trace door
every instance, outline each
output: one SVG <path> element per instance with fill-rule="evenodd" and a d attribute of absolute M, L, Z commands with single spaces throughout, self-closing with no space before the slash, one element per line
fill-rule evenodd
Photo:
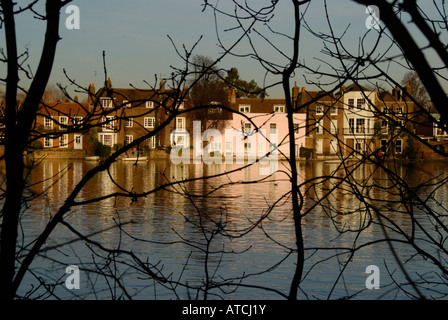
<path fill-rule="evenodd" d="M 74 149 L 83 149 L 82 136 L 81 134 L 74 134 Z"/>

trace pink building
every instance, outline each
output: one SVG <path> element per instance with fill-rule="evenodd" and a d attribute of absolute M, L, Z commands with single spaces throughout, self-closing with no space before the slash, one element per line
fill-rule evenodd
<path fill-rule="evenodd" d="M 243 114 L 233 113 L 232 118 L 222 121 L 218 128 L 211 128 L 207 125 L 207 131 L 200 127 L 200 122 L 196 122 L 196 130 L 193 130 L 193 158 L 212 156 L 216 160 L 224 158 L 228 160 L 238 159 L 259 158 L 265 157 L 267 153 L 280 159 L 290 157 L 289 142 L 290 140 L 286 110 L 286 104 L 284 99 L 246 99 L 230 96 L 230 107 Z M 294 117 L 294 134 L 296 157 L 298 157 L 300 147 L 305 147 L 306 123 L 306 113 L 296 113 Z"/>

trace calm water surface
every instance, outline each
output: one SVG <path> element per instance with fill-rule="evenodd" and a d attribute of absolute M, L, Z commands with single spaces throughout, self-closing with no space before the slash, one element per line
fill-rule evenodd
<path fill-rule="evenodd" d="M 286 166 L 280 164 L 278 173 L 258 183 L 249 183 L 266 176 L 260 175 L 259 167 L 255 166 L 205 181 L 201 180 L 181 183 L 134 201 L 130 198 L 112 197 L 102 201 L 74 207 L 66 219 L 79 231 L 86 235 L 105 229 L 92 238 L 108 248 L 119 248 L 132 251 L 145 262 L 158 268 L 163 275 L 195 286 L 205 280 L 205 261 L 211 278 L 215 283 L 245 276 L 241 283 L 249 286 L 226 286 L 222 288 L 227 294 L 218 289 L 211 290 L 208 298 L 242 299 L 284 299 L 278 293 L 254 287 L 269 287 L 287 295 L 295 266 L 295 255 L 290 253 L 295 241 Z M 397 287 L 406 281 L 386 243 L 369 246 L 356 252 L 346 268 L 347 256 L 342 249 L 384 238 L 381 228 L 373 224 L 360 234 L 349 230 L 355 230 L 367 221 L 367 212 L 361 202 L 357 200 L 350 186 L 344 184 L 319 205 L 313 206 L 339 179 L 311 187 L 303 186 L 301 190 L 305 194 L 303 211 L 313 208 L 302 220 L 306 250 L 305 277 L 299 292 L 299 299 L 334 299 L 354 295 L 354 299 L 404 299 L 408 297 Z M 111 281 L 99 275 L 83 272 L 82 268 L 100 267 L 111 271 L 115 266 L 104 251 L 93 250 L 83 241 L 70 242 L 77 237 L 65 227 L 59 226 L 46 244 L 46 248 L 68 242 L 65 246 L 43 252 L 32 265 L 35 276 L 28 274 L 21 289 L 22 295 L 38 285 L 36 277 L 55 283 L 54 293 L 65 298 L 109 299 L 120 295 L 121 290 L 113 286 Z M 110 169 L 95 176 L 78 195 L 77 201 L 84 201 L 121 191 L 119 187 L 135 192 L 148 191 L 168 182 L 179 181 L 231 171 L 242 166 L 237 164 L 225 165 L 175 165 L 167 161 L 150 161 L 146 163 L 115 162 Z M 26 245 L 38 234 L 85 173 L 98 164 L 85 161 L 57 161 L 45 160 L 31 173 L 29 194 L 43 194 L 29 202 L 22 221 L 22 227 L 26 234 L 23 240 Z M 173 292 L 132 268 L 120 264 L 115 275 L 123 277 L 129 294 L 138 299 L 178 299 L 195 298 L 195 291 L 179 287 Z M 435 162 L 411 167 L 404 165 L 397 169 L 402 177 L 416 183 L 430 176 L 446 174 L 447 164 Z M 305 163 L 299 162 L 299 182 L 323 175 L 343 177 L 336 163 Z M 381 199 L 396 200 L 395 204 L 381 207 L 404 229 L 411 228 L 409 219 L 400 214 L 400 194 L 382 193 L 374 189 L 361 191 Z M 74 264 L 81 268 L 81 289 L 68 291 L 64 285 L 65 267 Z M 374 170 L 376 182 L 388 184 L 387 174 L 366 164 L 354 173 L 355 181 L 365 181 Z M 405 265 L 412 277 L 437 270 L 427 261 L 416 257 Z M 366 267 L 370 265 L 377 265 L 380 271 L 380 289 L 366 290 Z M 222 225 L 225 233 L 216 235 L 210 243 L 210 254 L 207 258 L 203 251 L 208 237 Z M 395 246 L 402 260 L 408 259 L 414 252 L 407 245 Z M 436 199 L 443 202 L 448 200 L 446 185 L 436 191 Z M 248 233 L 250 227 L 272 208 L 276 204 L 265 220 Z M 134 222 L 124 226 L 121 232 L 115 227 L 117 222 Z M 330 219 L 335 212 L 352 214 L 340 214 Z M 129 261 L 120 255 L 117 260 Z M 436 289 L 446 293 L 446 287 Z M 185 190 L 192 196 L 185 197 Z"/>

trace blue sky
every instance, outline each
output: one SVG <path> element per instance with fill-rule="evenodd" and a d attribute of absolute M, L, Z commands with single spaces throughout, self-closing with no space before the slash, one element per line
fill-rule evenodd
<path fill-rule="evenodd" d="M 215 58 L 221 53 L 217 45 L 213 15 L 209 9 L 202 13 L 202 0 L 134 0 L 130 1 L 114 0 L 76 0 L 71 4 L 78 5 L 80 12 L 80 30 L 69 30 L 65 28 L 65 21 L 68 16 L 63 10 L 61 17 L 61 40 L 58 46 L 55 64 L 50 82 L 68 84 L 63 74 L 64 67 L 70 77 L 85 86 L 94 82 L 97 88 L 102 85 L 104 78 L 102 51 L 106 52 L 108 74 L 111 78 L 114 87 L 128 87 L 130 83 L 138 87 L 145 87 L 144 81 L 154 82 L 154 75 L 168 76 L 172 70 L 170 66 L 182 67 L 183 63 L 176 53 L 167 35 L 171 36 L 177 46 L 182 50 L 182 44 L 189 48 L 203 35 L 195 53 Z M 342 1 L 329 1 L 330 17 L 337 33 L 341 33 L 350 24 L 349 31 L 344 39 L 348 48 L 356 52 L 359 37 L 366 32 L 365 22 L 366 18 L 365 7 L 344 0 Z M 19 49 L 29 48 L 31 57 L 29 61 L 31 68 L 35 70 L 44 37 L 44 23 L 27 14 L 17 20 L 19 43 Z M 246 80 L 253 79 L 262 85 L 265 72 L 255 60 L 247 58 L 229 58 L 222 61 L 219 65 L 224 68 L 237 67 L 242 78 Z M 292 34 L 294 25 L 290 1 L 281 0 L 270 25 L 278 31 Z M 315 66 L 321 63 L 316 58 L 321 57 L 322 42 L 304 31 L 301 46 L 301 58 Z M 307 20 L 314 30 L 328 31 L 322 6 L 323 1 L 314 1 L 307 14 Z M 269 45 L 256 43 L 262 55 L 269 60 L 283 62 L 281 54 L 269 49 Z M 291 43 L 280 37 L 274 37 L 265 33 L 287 55 Z M 228 44 L 238 36 L 237 32 L 222 32 L 223 39 Z M 267 91 L 272 98 L 282 97 L 281 88 L 275 88 Z M 236 47 L 238 53 L 246 53 L 248 48 L 246 43 Z M 304 86 L 303 74 L 298 73 L 293 80 Z M 219 22 L 222 29 L 230 26 L 225 18 L 220 18 Z M 267 83 L 271 83 L 280 79 L 272 76 L 267 78 Z M 2 33 L 0 41 L 4 43 L 4 37 Z M 262 25 L 259 30 L 265 32 Z"/>

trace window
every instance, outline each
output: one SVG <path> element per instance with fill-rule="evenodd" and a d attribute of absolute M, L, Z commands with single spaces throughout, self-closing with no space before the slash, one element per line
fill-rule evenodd
<path fill-rule="evenodd" d="M 383 112 L 384 114 L 388 114 L 389 112 L 389 108 L 387 107 L 383 107 Z"/>
<path fill-rule="evenodd" d="M 47 148 L 53 147 L 53 139 L 49 137 L 44 137 L 44 147 Z"/>
<path fill-rule="evenodd" d="M 244 133 L 246 134 L 250 134 L 252 130 L 251 129 L 251 123 L 246 122 L 245 124 L 244 122 L 243 129 Z"/>
<path fill-rule="evenodd" d="M 347 120 L 349 120 L 349 133 L 354 133 L 354 120 L 355 119 L 351 118 Z"/>
<path fill-rule="evenodd" d="M 100 142 L 105 145 L 109 146 L 113 146 L 113 138 L 112 134 L 104 134 L 100 135 Z"/>
<path fill-rule="evenodd" d="M 133 127 L 133 118 L 130 118 L 126 119 L 126 127 L 129 128 Z"/>
<path fill-rule="evenodd" d="M 356 133 L 365 133 L 365 119 L 356 119 Z"/>
<path fill-rule="evenodd" d="M 403 107 L 397 107 L 396 110 L 397 115 L 402 115 L 403 113 Z"/>
<path fill-rule="evenodd" d="M 186 118 L 184 117 L 176 117 L 175 122 L 175 128 L 179 130 L 185 130 L 186 125 L 185 127 Z"/>
<path fill-rule="evenodd" d="M 336 154 L 337 152 L 337 140 L 333 139 L 331 140 L 330 141 L 330 153 L 332 154 Z"/>
<path fill-rule="evenodd" d="M 222 108 L 220 107 L 210 107 L 206 110 L 208 110 L 208 113 L 222 113 Z"/>
<path fill-rule="evenodd" d="M 232 142 L 226 142 L 226 151 L 224 151 L 228 154 L 231 154 L 232 152 Z"/>
<path fill-rule="evenodd" d="M 75 116 L 73 119 L 73 124 L 76 125 L 81 126 L 83 121 L 83 117 L 81 116 Z"/>
<path fill-rule="evenodd" d="M 128 100 L 123 100 L 123 106 L 127 107 L 131 107 L 131 102 L 130 104 Z"/>
<path fill-rule="evenodd" d="M 44 120 L 44 128 L 47 129 L 53 129 L 53 122 L 51 117 L 45 117 Z"/>
<path fill-rule="evenodd" d="M 358 152 L 363 152 L 365 149 L 365 142 L 361 140 L 360 141 L 356 141 L 355 144 L 355 150 Z"/>
<path fill-rule="evenodd" d="M 153 148 L 152 149 L 156 148 L 156 138 L 157 137 L 153 136 L 149 138 L 148 144 L 149 148 Z"/>
<path fill-rule="evenodd" d="M 184 102 L 181 102 L 179 105 L 178 109 L 184 109 L 185 105 L 184 106 Z"/>
<path fill-rule="evenodd" d="M 270 134 L 276 134 L 277 132 L 277 127 L 276 123 L 271 123 L 270 126 Z"/>
<path fill-rule="evenodd" d="M 316 107 L 316 114 L 318 115 L 322 115 L 324 113 L 323 110 L 323 106 L 319 105 L 317 106 Z"/>
<path fill-rule="evenodd" d="M 81 144 L 82 142 L 81 135 L 75 135 L 75 144 Z"/>
<path fill-rule="evenodd" d="M 114 117 L 112 116 L 105 116 L 107 117 L 103 117 L 103 124 L 102 126 L 103 130 L 107 131 L 114 130 Z"/>
<path fill-rule="evenodd" d="M 154 108 L 154 102 L 152 101 L 146 101 L 146 108 Z"/>
<path fill-rule="evenodd" d="M 239 105 L 239 112 L 244 113 L 250 113 L 250 105 Z"/>
<path fill-rule="evenodd" d="M 68 146 L 68 134 L 63 134 L 63 135 L 59 137 L 59 147 L 62 148 L 67 148 Z"/>
<path fill-rule="evenodd" d="M 323 153 L 323 139 L 316 139 L 316 153 L 321 154 Z"/>
<path fill-rule="evenodd" d="M 353 109 L 354 105 L 354 99 L 348 99 L 348 104 L 349 110 Z"/>
<path fill-rule="evenodd" d="M 323 134 L 323 130 L 322 119 L 321 120 L 317 120 L 316 123 L 316 134 Z"/>
<path fill-rule="evenodd" d="M 336 115 L 338 114 L 338 110 L 336 106 L 332 106 L 331 108 L 331 112 L 330 110 L 331 115 Z"/>
<path fill-rule="evenodd" d="M 60 130 L 67 130 L 68 122 L 68 117 L 66 116 L 60 116 L 59 119 L 59 126 Z"/>
<path fill-rule="evenodd" d="M 113 105 L 112 100 L 111 98 L 102 98 L 102 107 L 105 108 L 112 108 Z"/>
<path fill-rule="evenodd" d="M 388 121 L 383 119 L 382 121 L 381 119 L 381 134 L 387 134 L 388 132 Z"/>
<path fill-rule="evenodd" d="M 133 135 L 127 135 L 125 136 L 125 140 L 124 142 L 125 146 L 133 142 Z"/>
<path fill-rule="evenodd" d="M 361 98 L 357 99 L 357 107 L 360 109 L 364 109 L 365 105 L 365 100 L 364 98 Z"/>
<path fill-rule="evenodd" d="M 402 140 L 398 139 L 397 141 L 396 139 L 395 146 L 395 153 L 402 153 Z"/>
<path fill-rule="evenodd" d="M 155 126 L 155 117 L 145 117 L 144 120 L 144 127 L 147 128 L 154 128 Z"/>
<path fill-rule="evenodd" d="M 294 132 L 296 135 L 300 133 L 299 132 L 300 127 L 298 123 L 294 123 L 293 126 L 294 124 Z"/>
<path fill-rule="evenodd" d="M 337 134 L 337 120 L 332 119 L 330 122 L 330 130 L 331 134 Z"/>
<path fill-rule="evenodd" d="M 285 106 L 283 105 L 274 105 L 274 113 L 284 113 L 285 111 Z"/>

